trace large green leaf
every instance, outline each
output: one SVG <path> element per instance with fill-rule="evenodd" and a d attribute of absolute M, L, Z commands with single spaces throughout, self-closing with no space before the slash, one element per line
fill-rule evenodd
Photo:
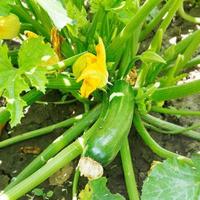
<path fill-rule="evenodd" d="M 89 182 L 86 186 L 84 190 L 79 194 L 80 200 L 125 200 L 125 198 L 118 194 L 112 194 L 106 186 L 107 179 L 104 177 L 97 179 L 89 181 Z"/>
<path fill-rule="evenodd" d="M 47 12 L 49 16 L 52 20 L 54 24 L 59 30 L 66 26 L 68 24 L 73 24 L 73 20 L 72 19 L 68 17 L 67 12 L 64 8 L 59 0 L 37 0 L 37 1 L 42 8 Z"/>
<path fill-rule="evenodd" d="M 36 89 L 41 90 L 39 91 L 45 92 L 45 86 L 48 81 L 45 75 L 47 71 L 45 67 L 41 66 L 42 65 L 49 59 L 55 55 L 54 51 L 53 50 L 50 46 L 50 44 L 46 44 L 44 43 L 42 38 L 33 38 L 24 42 L 21 47 L 19 53 L 19 57 L 18 61 L 20 68 L 26 76 L 27 77 L 28 77 L 30 81 L 32 86 L 36 87 Z"/>
<path fill-rule="evenodd" d="M 156 165 L 151 172 L 148 178 L 145 180 L 142 191 L 142 200 L 200 200 L 200 169 L 199 165 L 200 161 L 200 156 L 193 157 L 194 166 L 190 166 L 190 165 L 181 160 L 175 159 L 177 158 L 167 160 L 162 163 Z"/>
<path fill-rule="evenodd" d="M 10 123 L 12 127 L 18 124 L 23 116 L 23 107 L 26 106 L 26 102 L 20 96 L 23 91 L 28 91 L 30 86 L 30 85 L 34 87 L 43 92 L 45 92 L 45 86 L 48 81 L 46 77 L 47 70 L 44 66 L 44 58 L 46 59 L 51 57 L 55 55 L 53 50 L 49 44 L 45 44 L 41 38 L 34 38 L 25 41 L 20 48 L 18 62 L 19 60 L 19 68 L 14 68 L 12 65 L 10 60 L 8 56 L 8 50 L 7 46 L 0 46 L 0 94 L 6 98 L 7 104 L 7 109 L 10 113 L 11 119 Z"/>

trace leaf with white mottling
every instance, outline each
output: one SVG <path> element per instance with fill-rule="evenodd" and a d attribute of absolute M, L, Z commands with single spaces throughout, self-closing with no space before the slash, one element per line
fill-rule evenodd
<path fill-rule="evenodd" d="M 173 159 L 169 159 L 155 166 L 145 181 L 143 186 L 142 193 L 142 200 L 200 200 L 200 167 L 196 164 L 200 162 L 200 156 L 196 156 L 198 157 L 193 158 L 194 166 L 191 166 L 183 161 L 184 160 L 179 160 L 175 158 Z"/>
<path fill-rule="evenodd" d="M 46 74 L 48 71 L 46 68 L 46 66 L 57 63 L 58 60 L 53 50 L 50 46 L 50 44 L 45 44 L 42 38 L 34 38 L 24 41 L 19 51 L 18 64 L 19 62 L 19 68 L 14 68 L 8 56 L 8 49 L 6 45 L 0 46 L 0 94 L 5 98 L 7 103 L 5 108 L 10 112 L 11 118 L 10 125 L 12 127 L 20 123 L 20 121 L 23 116 L 23 109 L 26 103 L 21 97 L 22 92 L 30 90 L 30 84 L 38 90 L 45 92 L 47 80 Z"/>

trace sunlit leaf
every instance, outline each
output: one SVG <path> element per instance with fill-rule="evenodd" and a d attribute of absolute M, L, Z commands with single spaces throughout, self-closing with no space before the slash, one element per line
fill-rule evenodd
<path fill-rule="evenodd" d="M 140 57 L 141 60 L 145 63 L 150 63 L 148 62 L 155 63 L 166 63 L 166 62 L 161 56 L 156 53 L 152 51 L 148 50 L 149 51 L 145 51 Z"/>
<path fill-rule="evenodd" d="M 59 0 L 37 0 L 37 1 L 43 9 L 47 12 L 49 16 L 52 20 L 57 29 L 59 29 L 59 30 L 66 26 L 68 24 L 73 24 L 73 20 L 72 19 L 68 17 L 67 12 L 64 8 Z"/>
<path fill-rule="evenodd" d="M 148 178 L 145 180 L 142 191 L 142 200 L 159 200 L 157 199 L 166 200 L 200 200 L 200 170 L 199 166 L 200 160 L 200 156 L 193 157 L 194 167 L 188 164 L 181 160 L 175 159 L 177 158 L 167 160 L 162 163 L 156 165 L 151 172 Z"/>
<path fill-rule="evenodd" d="M 107 179 L 104 177 L 97 179 L 89 181 L 89 182 L 86 186 L 84 190 L 83 189 L 79 195 L 80 200 L 114 200 L 125 200 L 125 198 L 119 194 L 112 194 L 109 190 L 106 185 Z"/>
<path fill-rule="evenodd" d="M 0 46 L 0 94 L 5 97 L 7 102 L 6 107 L 10 113 L 11 119 L 10 123 L 12 127 L 18 124 L 23 116 L 23 109 L 26 103 L 21 97 L 22 92 L 30 90 L 30 85 L 45 93 L 45 86 L 47 82 L 46 74 L 48 70 L 44 67 L 48 65 L 49 58 L 56 55 L 53 50 L 49 44 L 45 44 L 41 38 L 33 38 L 25 41 L 22 45 L 19 51 L 19 56 L 18 60 L 19 68 L 14 68 L 12 65 L 10 60 L 8 56 L 8 50 L 7 46 Z"/>

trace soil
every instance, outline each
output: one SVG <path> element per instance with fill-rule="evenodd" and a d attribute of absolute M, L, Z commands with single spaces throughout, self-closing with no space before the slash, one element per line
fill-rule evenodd
<path fill-rule="evenodd" d="M 16 144 L 0 150 L 0 192 L 8 183 L 14 177 L 29 163 L 34 159 L 37 155 L 22 152 L 21 147 L 38 147 L 43 150 L 56 138 L 63 133 L 65 129 L 58 129 L 51 134 Z M 69 117 L 83 112 L 83 108 L 80 104 L 60 105 L 51 104 L 47 105 L 41 104 L 35 104 L 29 108 L 25 118 L 23 118 L 22 123 L 12 130 L 7 125 L 0 138 L 2 140 L 19 134 L 55 123 L 63 120 Z M 143 181 L 146 177 L 153 160 L 162 160 L 148 149 L 134 129 L 132 128 L 129 138 L 136 177 L 138 185 L 139 191 L 141 191 Z M 159 134 L 151 131 L 152 136 L 161 146 L 165 148 L 183 155 L 189 156 L 194 152 L 200 151 L 200 142 L 191 139 L 180 135 L 175 136 Z M 117 157 L 112 164 L 105 168 L 105 174 L 108 178 L 108 186 L 112 192 L 123 194 L 128 200 L 121 165 L 120 157 Z M 47 180 L 36 188 L 44 188 L 44 192 L 53 191 L 53 196 L 48 199 L 55 200 L 70 200 L 72 180 L 73 173 L 65 183 L 56 185 L 50 185 L 48 180 Z M 169 39 L 175 37 L 177 41 L 181 39 L 181 34 L 187 34 L 189 30 L 197 29 L 194 24 L 184 21 L 178 17 L 172 24 L 165 35 L 165 40 L 164 45 L 165 47 L 169 45 Z M 167 102 L 167 105 L 174 106 L 178 108 L 185 108 L 193 110 L 200 110 L 200 95 L 196 95 L 179 100 Z M 200 118 L 182 117 L 162 115 L 157 115 L 160 117 L 171 122 L 185 126 L 200 122 Z M 61 94 L 57 92 L 47 94 L 48 101 L 53 101 L 58 100 L 61 96 Z M 39 197 L 35 196 L 30 192 L 29 194 L 19 199 L 22 200 L 27 200 L 32 199 L 36 200 L 45 199 L 44 197 Z M 200 8 L 190 8 L 190 14 L 196 15 L 200 12 Z M 83 188 L 86 182 L 85 178 L 80 178 L 80 188 Z M 148 41 L 142 44 L 142 48 L 147 47 Z M 71 164 L 75 167 L 77 161 Z M 199 73 L 198 68 L 196 73 Z"/>

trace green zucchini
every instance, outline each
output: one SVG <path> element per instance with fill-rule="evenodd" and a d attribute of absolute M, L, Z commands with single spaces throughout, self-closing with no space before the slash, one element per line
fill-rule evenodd
<path fill-rule="evenodd" d="M 129 84 L 124 81 L 120 80 L 115 82 L 111 90 L 110 96 L 108 100 L 108 107 L 102 119 L 96 128 L 93 130 L 94 132 L 87 142 L 85 151 L 84 156 L 89 157 L 102 164 L 103 165 L 107 165 L 115 158 L 121 147 L 123 139 L 128 136 L 131 127 L 134 109 L 134 92 L 132 88 Z"/>

